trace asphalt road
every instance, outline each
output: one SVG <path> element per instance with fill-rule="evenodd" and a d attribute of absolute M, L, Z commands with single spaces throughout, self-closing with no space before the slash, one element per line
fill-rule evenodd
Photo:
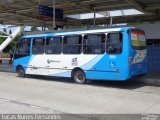
<path fill-rule="evenodd" d="M 37 76 L 32 76 L 25 78 L 19 78 L 15 73 L 0 72 L 0 113 L 6 114 L 7 113 L 23 113 L 30 114 L 35 113 L 64 114 L 136 114 L 153 113 L 157 114 L 160 113 L 160 84 L 152 84 L 141 82 L 144 81 L 150 81 L 149 78 L 139 79 L 129 81 L 125 82 L 111 82 L 97 81 L 91 82 L 87 85 L 81 85 L 75 84 L 72 80 L 64 78 L 52 78 Z M 76 116 L 68 116 L 71 117 L 78 117 Z"/>

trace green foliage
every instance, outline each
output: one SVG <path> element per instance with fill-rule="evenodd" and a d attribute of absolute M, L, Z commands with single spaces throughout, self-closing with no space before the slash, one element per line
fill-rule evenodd
<path fill-rule="evenodd" d="M 3 53 L 11 53 L 9 52 L 15 50 L 16 46 L 16 43 L 19 38 L 15 38 L 3 51 Z M 0 44 L 2 44 L 6 38 L 0 37 Z"/>
<path fill-rule="evenodd" d="M 2 56 L 2 58 L 7 58 L 11 55 L 8 53 L 3 53 Z"/>
<path fill-rule="evenodd" d="M 0 44 L 6 39 L 2 37 L 1 37 L 0 38 Z"/>

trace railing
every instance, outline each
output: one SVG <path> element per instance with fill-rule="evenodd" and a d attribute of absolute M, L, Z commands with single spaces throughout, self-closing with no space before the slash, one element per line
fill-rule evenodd
<path fill-rule="evenodd" d="M 4 55 L 0 54 L 0 64 L 12 64 L 12 59 L 11 55 L 8 54 L 7 56 L 2 56 Z"/>

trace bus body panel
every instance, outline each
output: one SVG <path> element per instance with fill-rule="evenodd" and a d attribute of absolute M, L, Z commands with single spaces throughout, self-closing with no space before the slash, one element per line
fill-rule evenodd
<path fill-rule="evenodd" d="M 34 56 L 28 65 L 30 67 L 26 69 L 26 74 L 41 75 L 52 76 L 56 76 L 71 77 L 71 71 L 76 67 L 80 68 L 85 71 L 87 80 L 88 79 L 100 79 L 107 80 L 105 79 L 114 80 L 126 80 L 127 78 L 126 73 L 127 75 L 127 68 L 124 68 L 126 67 L 122 64 L 123 60 L 119 60 L 121 59 L 120 55 L 97 55 L 99 56 L 93 55 L 74 55 L 70 56 L 64 55 L 60 57 L 58 56 L 52 56 L 40 55 L 38 56 Z M 47 62 L 50 58 L 53 62 L 54 63 L 49 63 Z M 77 60 L 73 62 L 73 59 L 77 59 Z M 116 62 L 116 61 L 120 61 L 121 62 Z M 125 66 L 127 67 L 129 65 Z M 102 75 L 103 73 L 103 77 Z M 105 73 L 105 77 L 104 75 Z"/>
<path fill-rule="evenodd" d="M 32 60 L 32 56 L 28 55 L 30 56 L 22 57 L 19 58 L 14 60 L 13 63 L 12 68 L 13 72 L 17 72 L 16 71 L 17 66 L 22 66 L 25 70 L 26 71 L 29 66 L 30 61 Z"/>
<path fill-rule="evenodd" d="M 76 67 L 80 67 L 85 70 L 87 70 L 91 68 L 99 59 L 100 61 L 101 56 L 93 55 L 88 56 L 80 55 L 47 55 L 43 54 L 45 55 L 36 55 L 29 64 L 31 66 L 36 68 L 38 69 L 31 69 L 33 68 L 27 69 L 26 73 L 29 74 L 37 74 L 53 76 L 59 76 L 59 74 L 64 74 L 64 72 L 69 72 Z M 68 76 L 64 76 L 66 77 L 70 77 L 70 75 Z M 38 73 L 36 72 L 39 71 Z"/>
<path fill-rule="evenodd" d="M 134 50 L 133 55 L 133 61 L 131 71 L 131 76 L 134 76 L 144 74 L 147 72 L 147 60 L 146 62 L 147 56 L 147 50 Z M 136 58 L 138 60 L 139 61 L 135 62 Z"/>

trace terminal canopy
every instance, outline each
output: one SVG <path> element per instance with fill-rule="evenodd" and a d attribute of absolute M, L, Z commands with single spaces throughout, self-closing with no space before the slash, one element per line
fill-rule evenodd
<path fill-rule="evenodd" d="M 104 25 L 109 24 L 111 16 L 113 19 L 113 23 L 132 23 L 130 24 L 149 22 L 159 22 L 160 20 L 160 0 L 55 0 L 55 6 L 57 8 L 64 10 L 64 19 L 58 20 L 57 18 L 56 23 L 58 25 L 66 25 L 79 26 L 92 25 L 94 16 L 98 19 L 96 19 L 96 24 L 100 25 Z M 0 3 L 0 24 L 24 25 L 39 26 L 45 22 L 46 27 L 47 26 L 52 26 L 53 24 L 53 18 L 41 18 L 39 15 L 39 5 L 45 5 L 51 7 L 53 6 L 53 2 L 54 0 L 1 0 Z"/>

